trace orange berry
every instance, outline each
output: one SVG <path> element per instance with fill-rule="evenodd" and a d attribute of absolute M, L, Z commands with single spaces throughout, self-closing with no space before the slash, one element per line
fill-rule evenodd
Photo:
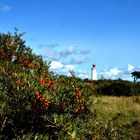
<path fill-rule="evenodd" d="M 47 84 L 49 88 L 53 86 L 54 82 L 53 81 L 49 81 Z"/>
<path fill-rule="evenodd" d="M 47 100 L 46 99 L 44 104 L 47 106 L 48 106 L 50 102 Z"/>
<path fill-rule="evenodd" d="M 39 82 L 40 84 L 44 86 L 46 84 L 46 80 L 41 79 Z"/>
<path fill-rule="evenodd" d="M 11 47 L 13 46 L 12 40 L 10 40 L 8 44 L 10 48 Z"/>
<path fill-rule="evenodd" d="M 64 107 L 66 107 L 66 102 L 64 100 L 62 103 L 63 108 Z"/>
<path fill-rule="evenodd" d="M 42 101 L 45 101 L 45 98 L 43 97 L 42 96 L 40 100 Z"/>
<path fill-rule="evenodd" d="M 34 68 L 34 64 L 30 63 L 29 62 L 28 67 L 33 68 Z"/>
<path fill-rule="evenodd" d="M 77 106 L 75 110 L 75 112 L 78 112 L 80 108 L 80 106 Z"/>
<path fill-rule="evenodd" d="M 80 95 L 82 96 L 79 96 L 79 100 L 83 100 L 84 96 Z"/>
<path fill-rule="evenodd" d="M 18 79 L 14 82 L 18 85 L 19 85 L 21 81 L 19 80 L 21 79 Z"/>
<path fill-rule="evenodd" d="M 23 60 L 23 64 L 26 68 L 29 64 L 29 60 L 25 59 Z"/>
<path fill-rule="evenodd" d="M 42 94 L 41 96 L 39 92 L 36 92 L 35 95 L 37 99 L 38 99 L 42 98 Z"/>
<path fill-rule="evenodd" d="M 80 90 L 80 88 L 77 88 L 75 89 L 76 95 L 81 95 Z"/>

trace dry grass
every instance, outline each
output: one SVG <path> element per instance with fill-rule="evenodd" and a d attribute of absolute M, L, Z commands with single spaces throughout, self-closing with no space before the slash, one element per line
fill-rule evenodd
<path fill-rule="evenodd" d="M 92 106 L 92 110 L 94 110 L 96 109 L 98 119 L 104 120 L 108 120 L 116 117 L 117 115 L 117 121 L 119 121 L 119 123 L 125 124 L 130 123 L 137 120 L 139 121 L 140 119 L 140 96 L 124 97 L 105 96 L 97 96 L 99 97 L 92 96 L 91 99 Z"/>

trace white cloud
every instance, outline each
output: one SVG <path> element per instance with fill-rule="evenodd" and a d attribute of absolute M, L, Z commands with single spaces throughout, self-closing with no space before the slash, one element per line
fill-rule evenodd
<path fill-rule="evenodd" d="M 116 79 L 120 78 L 124 80 L 131 80 L 129 81 L 133 80 L 132 75 L 131 77 L 131 72 L 136 71 L 140 71 L 140 67 L 136 67 L 130 64 L 128 64 L 127 68 L 119 69 L 115 67 L 115 68 L 106 69 L 102 72 L 99 73 L 99 77 L 102 77 L 108 79 Z"/>
<path fill-rule="evenodd" d="M 75 68 L 75 66 L 70 64 L 66 64 L 56 61 L 52 61 L 50 65 L 50 69 L 53 70 L 53 71 L 58 73 L 59 74 L 66 74 L 67 75 L 69 71 L 76 69 Z"/>
<path fill-rule="evenodd" d="M 133 71 L 135 67 L 130 64 L 128 64 L 128 71 L 132 72 Z"/>
<path fill-rule="evenodd" d="M 89 78 L 89 76 L 86 71 L 87 70 L 81 69 L 80 68 L 77 72 L 77 76 L 82 79 Z"/>
<path fill-rule="evenodd" d="M 0 4 L 0 11 L 3 12 L 7 12 L 7 11 L 11 10 L 11 7 L 5 4 Z"/>
<path fill-rule="evenodd" d="M 78 77 L 82 79 L 89 78 L 89 75 L 83 72 L 79 73 L 81 72 L 76 72 L 74 71 L 76 75 L 76 77 Z M 70 71 L 68 71 L 67 76 L 70 77 L 72 76 Z"/>
<path fill-rule="evenodd" d="M 70 72 L 68 72 L 67 75 L 69 77 L 71 77 L 72 76 Z"/>
<path fill-rule="evenodd" d="M 63 69 L 64 65 L 60 62 L 56 61 L 52 61 L 50 65 L 50 68 L 53 69 L 57 70 L 58 68 L 58 70 Z"/>
<path fill-rule="evenodd" d="M 65 65 L 65 68 L 68 70 L 74 70 L 75 67 L 76 66 L 72 65 L 68 64 L 70 65 Z"/>
<path fill-rule="evenodd" d="M 85 71 L 81 70 L 76 71 L 75 66 L 70 64 L 64 64 L 60 62 L 56 61 L 52 61 L 50 65 L 50 69 L 54 71 L 52 72 L 56 72 L 58 74 L 62 74 L 66 75 L 70 77 L 71 75 L 70 71 L 74 71 L 77 77 L 81 78 L 82 79 L 88 78 L 89 77 L 87 73 Z"/>
<path fill-rule="evenodd" d="M 89 76 L 87 74 L 83 73 L 79 74 L 78 73 L 78 77 L 82 79 L 89 78 Z"/>
<path fill-rule="evenodd" d="M 118 70 L 118 68 L 114 68 L 109 70 L 111 71 L 109 73 L 112 75 L 117 75 L 122 71 Z"/>
<path fill-rule="evenodd" d="M 105 69 L 105 71 L 100 73 L 100 75 L 101 75 L 105 78 L 113 78 L 113 79 L 119 74 L 120 74 L 121 71 L 117 68 L 111 68 L 109 69 Z"/>

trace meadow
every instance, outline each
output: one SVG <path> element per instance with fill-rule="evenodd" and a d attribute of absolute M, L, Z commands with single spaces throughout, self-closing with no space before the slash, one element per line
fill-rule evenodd
<path fill-rule="evenodd" d="M 124 97 L 106 96 L 102 96 L 94 97 L 95 96 L 91 97 L 91 100 L 94 100 L 92 108 L 97 110 L 98 118 L 103 120 L 107 120 L 111 118 L 112 118 L 117 115 L 118 116 L 118 120 L 117 121 L 122 124 L 126 124 L 130 122 L 130 123 L 137 120 L 138 119 L 140 119 L 140 97 L 138 96 Z"/>
<path fill-rule="evenodd" d="M 91 97 L 91 100 L 94 100 L 94 102 L 92 106 L 93 109 L 96 109 L 97 113 L 97 116 L 98 120 L 107 122 L 111 120 L 119 126 L 120 125 L 124 126 L 128 132 L 132 137 L 134 139 L 138 139 L 140 136 L 140 126 L 139 128 L 140 120 L 140 96 L 122 97 L 106 96 L 102 96 L 94 97 L 95 96 Z"/>

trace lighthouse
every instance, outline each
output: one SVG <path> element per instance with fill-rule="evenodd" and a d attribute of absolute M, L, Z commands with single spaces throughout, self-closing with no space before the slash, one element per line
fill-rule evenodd
<path fill-rule="evenodd" d="M 97 80 L 97 77 L 96 66 L 97 65 L 93 64 L 91 70 L 91 80 Z"/>

